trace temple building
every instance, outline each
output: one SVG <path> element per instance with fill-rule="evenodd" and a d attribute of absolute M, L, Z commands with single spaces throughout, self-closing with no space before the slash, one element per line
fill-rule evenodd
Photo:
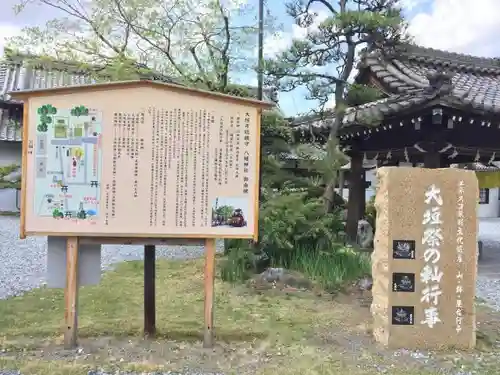
<path fill-rule="evenodd" d="M 377 52 L 366 54 L 360 64 L 356 82 L 376 88 L 380 93 L 381 99 L 347 109 L 339 134 L 340 143 L 350 158 L 348 185 L 348 195 L 355 198 L 348 200 L 347 234 L 355 239 L 358 220 L 363 216 L 367 197 L 365 189 L 368 171 L 364 167 L 368 161 L 380 166 L 397 166 L 403 164 L 430 168 L 449 167 L 455 164 L 479 163 L 488 168 L 496 168 L 494 162 L 500 158 L 500 59 L 477 57 L 409 45 L 405 45 L 392 54 Z M 327 116 L 322 118 L 295 119 L 296 128 L 302 135 L 305 142 L 312 137 L 321 138 L 328 134 L 333 119 Z M 481 190 L 479 200 L 486 204 L 495 199 L 494 207 L 486 215 L 499 216 L 498 189 Z"/>

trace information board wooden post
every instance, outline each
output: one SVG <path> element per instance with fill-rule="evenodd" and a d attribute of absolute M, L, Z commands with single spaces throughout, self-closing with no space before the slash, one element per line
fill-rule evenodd
<path fill-rule="evenodd" d="M 214 339 L 213 324 L 213 314 L 214 292 L 215 266 L 215 252 L 216 244 L 215 239 L 205 239 L 205 270 L 204 289 L 205 293 L 204 314 L 205 325 L 204 328 L 204 337 L 203 348 L 212 348 Z"/>
<path fill-rule="evenodd" d="M 145 245 L 144 248 L 144 332 L 145 336 L 150 337 L 154 336 L 156 333 L 155 314 L 156 316 L 155 305 L 155 256 L 156 258 L 155 249 L 155 245 Z"/>
<path fill-rule="evenodd" d="M 205 286 L 205 347 L 213 346 L 213 312 L 215 259 L 215 238 L 257 239 L 258 221 L 260 130 L 260 110 L 273 108 L 275 104 L 152 81 L 140 80 L 48 89 L 10 92 L 11 98 L 24 102 L 22 200 L 20 236 L 50 236 L 68 238 L 65 298 L 65 343 L 69 346 L 76 346 L 78 273 L 78 243 L 132 242 L 143 245 L 163 244 L 168 239 L 196 240 L 206 245 Z M 145 248 L 145 333 L 153 333 L 155 328 L 154 267 L 154 246 Z"/>
<path fill-rule="evenodd" d="M 77 343 L 77 329 L 78 307 L 78 241 L 78 237 L 67 237 L 66 256 L 66 277 L 65 300 L 65 321 L 64 346 L 67 350 L 76 347 Z"/>

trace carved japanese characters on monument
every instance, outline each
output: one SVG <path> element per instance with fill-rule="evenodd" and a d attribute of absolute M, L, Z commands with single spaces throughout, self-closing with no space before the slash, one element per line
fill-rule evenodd
<path fill-rule="evenodd" d="M 373 332 L 376 340 L 390 347 L 429 349 L 450 346 L 458 348 L 471 348 L 475 346 L 475 312 L 474 303 L 477 268 L 477 207 L 478 183 L 474 172 L 455 169 L 432 169 L 393 167 L 386 167 L 377 170 L 378 186 L 375 204 L 377 211 L 376 232 L 372 257 L 373 277 L 373 302 L 371 308 L 373 319 Z"/>
<path fill-rule="evenodd" d="M 28 144 L 33 146 L 27 157 L 28 170 L 27 176 L 26 233 L 31 234 L 53 234 L 56 227 L 58 234 L 123 236 L 146 235 L 153 237 L 174 236 L 225 237 L 254 238 L 257 231 L 258 171 L 260 110 L 271 105 L 246 99 L 203 93 L 183 88 L 142 82 L 135 87 L 109 86 L 109 89 L 93 91 L 93 87 L 76 89 L 63 95 L 41 93 L 27 98 L 30 110 L 28 134 Z"/>
<path fill-rule="evenodd" d="M 431 328 L 441 322 L 439 315 L 439 299 L 442 293 L 440 284 L 443 273 L 440 269 L 441 249 L 441 245 L 443 238 L 441 224 L 441 210 L 443 203 L 440 188 L 433 184 L 425 190 L 424 204 L 425 205 L 422 223 L 423 227 L 422 244 L 424 248 L 423 256 L 425 263 L 420 272 L 420 280 L 424 286 L 421 293 L 420 302 L 426 305 L 424 309 L 424 317 L 420 324 L 424 324 Z"/>

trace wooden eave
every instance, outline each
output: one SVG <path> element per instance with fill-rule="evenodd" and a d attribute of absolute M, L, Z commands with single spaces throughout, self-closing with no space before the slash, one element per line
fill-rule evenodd
<path fill-rule="evenodd" d="M 246 98 L 233 96 L 174 84 L 148 80 L 135 80 L 133 81 L 121 81 L 91 84 L 87 85 L 80 85 L 59 87 L 44 89 L 38 89 L 9 92 L 12 98 L 23 101 L 33 97 L 53 96 L 77 93 L 88 93 L 100 91 L 117 90 L 122 89 L 146 87 L 170 91 L 207 98 L 230 102 L 237 104 L 260 108 L 261 109 L 271 109 L 275 107 L 274 103 L 262 101 Z"/>

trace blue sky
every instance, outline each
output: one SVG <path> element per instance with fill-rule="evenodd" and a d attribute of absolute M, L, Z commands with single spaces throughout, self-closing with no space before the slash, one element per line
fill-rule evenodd
<path fill-rule="evenodd" d="M 500 33 L 500 22 L 498 18 L 500 11 L 500 0 L 401 0 L 405 6 L 407 19 L 410 25 L 410 32 L 414 37 L 417 43 L 424 46 L 456 52 L 489 57 L 500 57 L 500 42 L 497 37 Z M 20 15 L 15 17 L 10 9 L 20 0 L 0 0 L 0 51 L 2 47 L 3 38 L 16 35 L 23 26 L 44 24 L 47 20 L 54 17 L 54 12 L 46 7 L 33 5 L 29 7 Z M 267 54 L 276 53 L 286 47 L 294 36 L 300 36 L 301 31 L 286 14 L 283 0 L 267 0 L 269 10 L 283 26 L 281 33 L 272 37 L 267 37 L 265 49 Z M 290 116 L 306 111 L 315 104 L 304 99 L 306 91 L 302 89 L 298 89 L 292 92 L 280 94 L 280 107 L 286 116 Z M 248 84 L 256 84 L 256 73 L 250 71 L 244 74 L 239 74 L 237 78 Z M 237 0 L 248 2 L 252 5 L 256 6 L 258 0 Z"/>
<path fill-rule="evenodd" d="M 279 98 L 280 107 L 284 114 L 288 116 L 294 115 L 298 113 L 304 113 L 317 106 L 316 102 L 304 99 L 307 94 L 307 89 L 303 88 L 298 88 L 292 92 L 280 93 Z M 279 1 L 268 1 L 268 8 L 273 15 L 279 15 L 278 21 L 283 24 L 283 33 L 291 35 L 294 33 L 292 19 L 286 14 L 284 4 Z M 408 19 L 412 18 L 415 14 L 422 13 L 430 13 L 433 2 L 432 0 L 418 1 L 420 0 L 408 0 L 405 15 Z M 320 12 L 326 8 L 319 6 L 315 9 Z"/>

